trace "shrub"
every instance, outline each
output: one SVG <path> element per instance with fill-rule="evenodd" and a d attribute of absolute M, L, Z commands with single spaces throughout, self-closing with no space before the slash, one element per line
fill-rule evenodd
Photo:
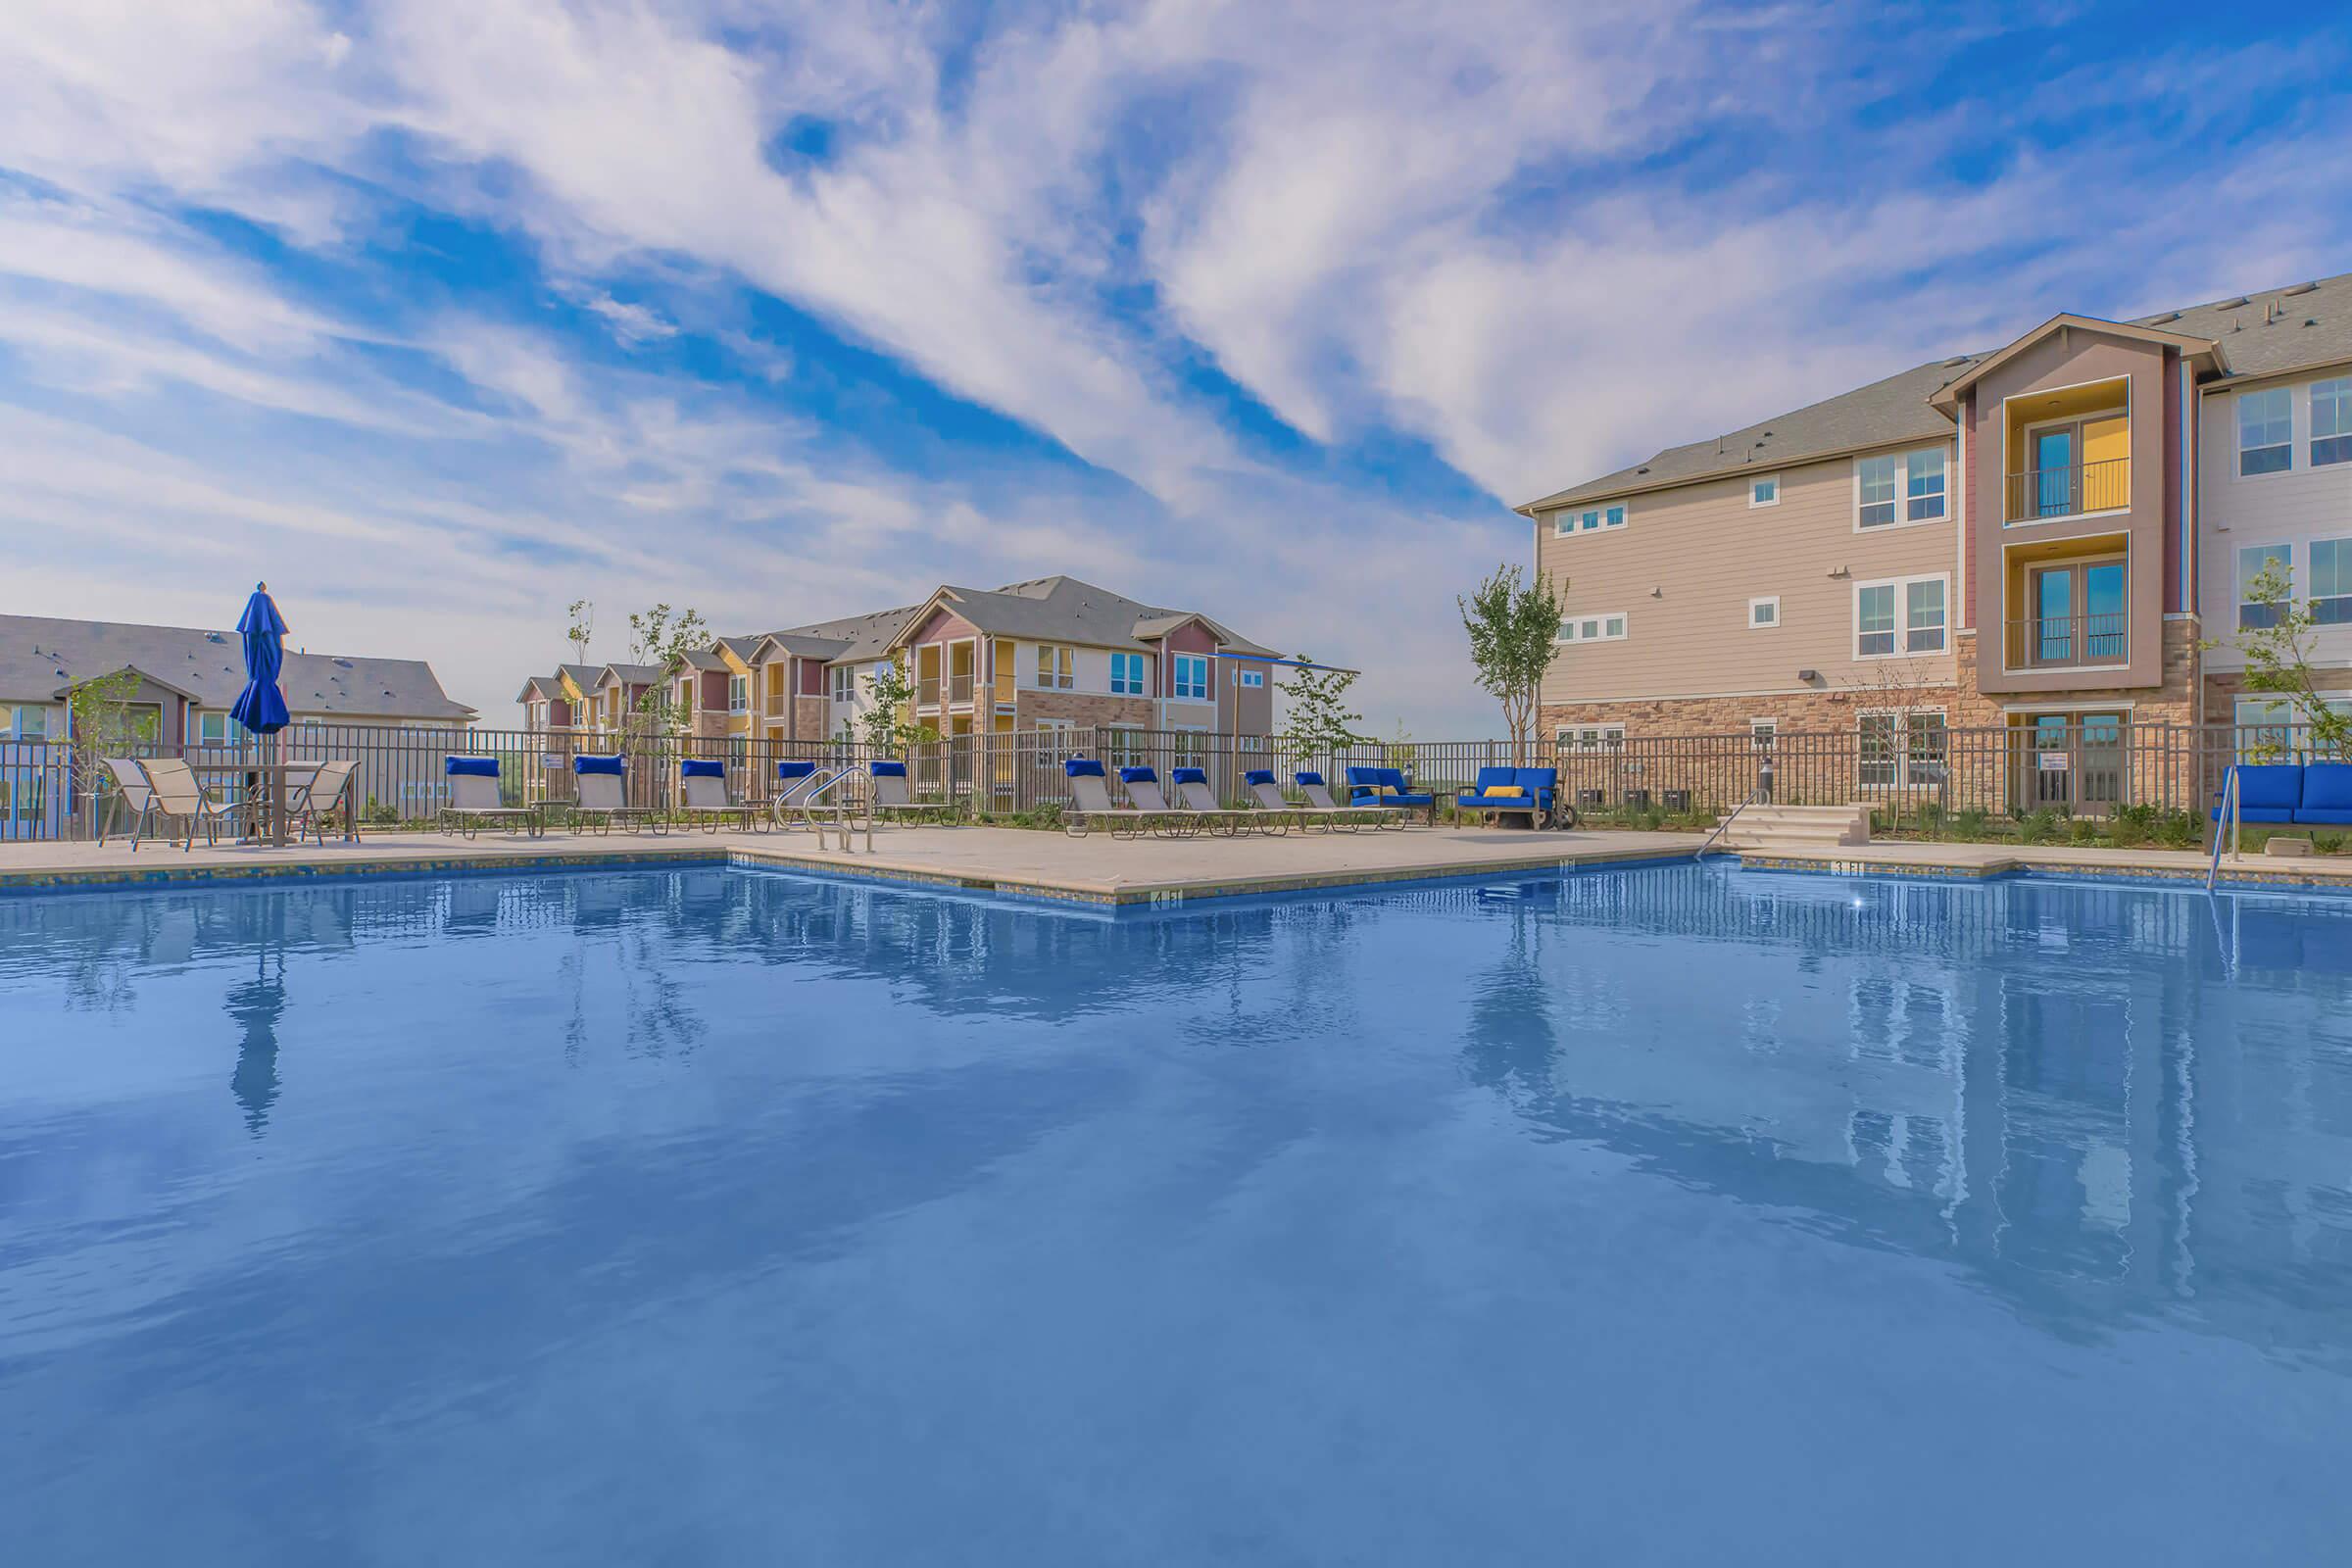
<path fill-rule="evenodd" d="M 2312 840 L 2315 853 L 2326 855 L 2337 854 L 2344 848 L 2345 835 L 2339 832 L 2313 832 Z"/>
<path fill-rule="evenodd" d="M 2101 836 L 2100 824 L 2096 819 L 2087 817 L 2074 818 L 2071 824 L 2071 839 L 2078 845 L 2095 844 Z"/>
<path fill-rule="evenodd" d="M 2060 835 L 2062 824 L 2061 814 L 2053 808 L 2046 808 L 2027 813 L 2021 820 L 2021 839 L 2025 844 L 2037 845 L 2050 843 Z"/>
<path fill-rule="evenodd" d="M 1989 836 L 1989 817 L 1987 811 L 1981 808 L 1972 808 L 1962 809 L 1954 814 L 1951 821 L 1952 830 L 1957 837 L 1965 841 L 1980 841 Z"/>
<path fill-rule="evenodd" d="M 2201 837 L 2201 825 L 2197 817 L 2186 811 L 2174 810 L 2164 813 L 2158 823 L 2155 835 L 2159 844 L 2171 849 L 2188 849 L 2197 847 Z"/>

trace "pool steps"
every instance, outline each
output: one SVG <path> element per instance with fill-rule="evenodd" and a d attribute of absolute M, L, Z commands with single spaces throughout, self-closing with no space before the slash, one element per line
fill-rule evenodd
<path fill-rule="evenodd" d="M 1758 804 L 1747 806 L 1733 818 L 1719 819 L 1719 828 L 1728 822 L 1717 847 L 1740 854 L 1799 853 L 1862 845 L 1869 843 L 1869 809 L 1866 805 L 1833 806 L 1794 806 Z"/>

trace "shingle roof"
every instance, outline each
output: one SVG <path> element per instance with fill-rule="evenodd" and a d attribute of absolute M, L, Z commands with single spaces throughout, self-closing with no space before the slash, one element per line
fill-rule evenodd
<path fill-rule="evenodd" d="M 864 614 L 799 626 L 768 634 L 780 640 L 799 639 L 809 646 L 804 657 L 822 658 L 830 661 L 874 659 L 888 649 L 906 620 L 920 606 L 908 605 Z M 837 645 L 832 653 L 819 651 L 824 644 Z M 803 652 L 803 648 L 793 647 L 795 653 Z"/>
<path fill-rule="evenodd" d="M 721 647 L 745 663 L 749 665 L 760 640 L 757 635 L 715 638 L 715 645 Z"/>
<path fill-rule="evenodd" d="M 1518 511 L 1533 512 L 1750 470 L 1754 471 L 1911 440 L 1936 439 L 1951 434 L 1952 421 L 1929 406 L 1928 398 L 1988 355 L 1973 352 L 1923 365 L 1867 385 L 1716 437 L 1662 451 L 1647 461 L 1525 504 Z M 2352 360 L 2352 272 L 2135 318 L 2126 324 L 2215 341 L 2228 368 L 2227 381 Z"/>
<path fill-rule="evenodd" d="M 731 668 L 720 655 L 704 649 L 687 649 L 680 656 L 683 662 L 691 667 L 704 671 L 724 670 Z"/>
<path fill-rule="evenodd" d="M 1249 642 L 1200 612 L 1145 605 L 1103 588 L 1062 574 L 1009 585 L 994 591 L 945 585 L 941 591 L 955 612 L 982 631 L 996 635 L 1121 649 L 1139 649 L 1173 626 L 1197 616 L 1234 651 L 1265 655 L 1273 652 Z"/>
<path fill-rule="evenodd" d="M 561 675 L 528 676 L 515 700 L 518 703 L 528 703 L 534 695 L 547 700 L 561 700 L 564 696 Z"/>
<path fill-rule="evenodd" d="M 558 666 L 559 673 L 569 677 L 583 694 L 592 688 L 602 673 L 604 666 L 581 663 L 563 663 Z"/>
<path fill-rule="evenodd" d="M 600 684 L 607 675 L 613 675 L 626 685 L 646 686 L 656 684 L 664 678 L 661 667 L 645 664 L 623 663 L 612 663 L 600 667 L 591 685 Z"/>
<path fill-rule="evenodd" d="M 0 615 L 0 700 L 47 704 L 61 687 L 131 666 L 194 697 L 202 708 L 231 708 L 245 681 L 241 642 L 235 632 L 18 615 Z M 354 657 L 287 651 L 279 682 L 291 713 L 325 718 L 414 718 L 470 722 L 476 710 L 448 697 L 426 662 Z"/>

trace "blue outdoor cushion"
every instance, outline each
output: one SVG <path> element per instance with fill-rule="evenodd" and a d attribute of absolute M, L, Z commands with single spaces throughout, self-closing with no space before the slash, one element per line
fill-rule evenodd
<path fill-rule="evenodd" d="M 575 774 L 606 774 L 620 775 L 625 773 L 625 758 L 620 754 L 610 756 L 579 755 L 572 758 L 572 766 Z"/>
<path fill-rule="evenodd" d="M 1310 770 L 1300 770 L 1295 773 L 1295 783 L 1303 786 L 1310 785 L 1321 786 L 1326 783 L 1320 771 Z"/>
<path fill-rule="evenodd" d="M 1274 773 L 1269 769 L 1250 769 L 1244 774 L 1244 784 L 1251 786 L 1263 783 L 1270 784 L 1274 782 Z"/>
<path fill-rule="evenodd" d="M 2301 804 L 2304 768 L 2293 764 L 2248 764 L 2237 767 L 2240 804 L 2250 821 L 2255 809 L 2280 809 L 2291 811 Z"/>
<path fill-rule="evenodd" d="M 776 763 L 776 775 L 779 780 L 791 780 L 805 777 L 813 772 L 816 765 L 811 761 L 802 760 L 781 760 Z"/>
<path fill-rule="evenodd" d="M 704 777 L 724 779 L 726 766 L 722 760 L 714 759 L 683 759 L 680 763 L 681 778 Z"/>
<path fill-rule="evenodd" d="M 1119 773 L 1122 783 L 1145 782 L 1156 782 L 1156 772 L 1148 764 L 1138 766 L 1121 766 Z"/>
<path fill-rule="evenodd" d="M 2352 808 L 2316 808 L 2304 807 L 2297 809 L 2293 814 L 2293 821 L 2297 824 L 2331 826 L 2352 825 Z"/>
<path fill-rule="evenodd" d="M 445 773 L 449 776 L 467 775 L 497 778 L 500 772 L 499 759 L 492 757 L 451 756 L 445 758 Z"/>
<path fill-rule="evenodd" d="M 2315 761 L 2305 767 L 2298 809 L 2302 811 L 2322 810 L 2336 811 L 2352 810 L 2352 763 L 2336 761 Z"/>
<path fill-rule="evenodd" d="M 1076 758 L 1064 760 L 1065 775 L 1072 777 L 1086 776 L 1101 777 L 1106 776 L 1103 765 L 1099 760 Z"/>
<path fill-rule="evenodd" d="M 1483 794 L 1490 788 L 1495 786 L 1507 786 L 1520 782 L 1517 777 L 1517 769 L 1508 765 L 1486 765 L 1479 769 L 1472 793 Z"/>
<path fill-rule="evenodd" d="M 1206 775 L 1204 769 L 1198 767 L 1177 767 L 1171 770 L 1170 781 L 1177 784 L 1189 782 L 1206 783 Z"/>
<path fill-rule="evenodd" d="M 906 777 L 906 765 L 903 761 L 893 760 L 874 760 L 869 763 L 870 775 L 876 777 Z"/>

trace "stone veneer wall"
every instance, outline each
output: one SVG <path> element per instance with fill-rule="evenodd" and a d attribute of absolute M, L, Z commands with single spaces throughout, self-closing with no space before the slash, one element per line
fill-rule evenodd
<path fill-rule="evenodd" d="M 1154 705 L 1151 699 L 1071 692 L 1022 689 L 1018 692 L 1015 724 L 1020 730 L 1034 727 L 1042 720 L 1068 720 L 1082 726 L 1108 725 L 1149 728 L 1154 724 Z"/>
<path fill-rule="evenodd" d="M 813 741 L 829 739 L 828 729 L 830 703 L 827 697 L 794 696 L 793 701 L 793 724 L 790 732 L 794 739 Z"/>

